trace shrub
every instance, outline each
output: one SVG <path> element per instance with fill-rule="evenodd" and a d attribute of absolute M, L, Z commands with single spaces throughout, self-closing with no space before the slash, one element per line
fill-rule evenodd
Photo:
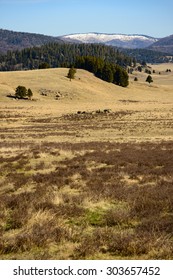
<path fill-rule="evenodd" d="M 33 95 L 33 93 L 31 89 L 29 87 L 27 94 L 27 95 L 30 100 Z"/>

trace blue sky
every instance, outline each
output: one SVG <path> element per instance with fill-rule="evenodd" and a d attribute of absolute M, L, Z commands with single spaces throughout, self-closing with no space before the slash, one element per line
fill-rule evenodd
<path fill-rule="evenodd" d="M 75 33 L 95 32 L 106 33 L 141 34 L 157 37 L 164 37 L 173 34 L 173 0 L 90 0 L 0 0 L 0 28 L 10 30 L 37 33 L 56 36 Z"/>

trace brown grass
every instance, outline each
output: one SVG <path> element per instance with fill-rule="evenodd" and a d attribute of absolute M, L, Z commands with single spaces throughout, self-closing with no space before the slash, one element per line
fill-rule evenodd
<path fill-rule="evenodd" d="M 70 82 L 64 77 L 68 69 L 53 69 L 47 70 L 6 73 L 1 73 L 0 96 L 1 103 L 0 118 L 1 125 L 0 130 L 1 137 L 0 144 L 0 202 L 0 259 L 173 259 L 173 192 L 172 185 L 173 181 L 172 102 L 172 94 L 171 73 L 154 74 L 154 85 L 148 86 L 145 82 L 145 74 L 141 73 L 137 83 L 133 83 L 133 75 L 129 87 L 125 89 L 106 83 L 97 79 L 91 74 L 81 70 L 77 72 L 77 80 Z M 14 101 L 6 97 L 6 93 L 12 92 L 21 81 L 27 87 L 31 87 L 34 92 L 37 101 Z M 63 98 L 59 100 L 54 100 L 53 91 L 61 90 Z M 40 95 L 40 88 L 50 90 L 51 95 L 47 97 Z"/>

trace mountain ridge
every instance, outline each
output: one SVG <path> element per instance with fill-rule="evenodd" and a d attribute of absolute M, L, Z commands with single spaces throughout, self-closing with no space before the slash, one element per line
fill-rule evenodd
<path fill-rule="evenodd" d="M 157 42 L 156 42 L 152 45 L 150 47 L 151 50 L 165 52 L 169 53 L 173 55 L 173 35 L 172 35 L 162 38 Z"/>
<path fill-rule="evenodd" d="M 4 53 L 8 51 L 23 50 L 21 49 L 32 47 L 38 46 L 38 47 L 51 42 L 61 42 L 61 39 L 58 37 L 49 36 L 41 34 L 25 32 L 19 32 L 10 30 L 2 29 L 0 27 L 0 53 Z"/>
<path fill-rule="evenodd" d="M 58 37 L 62 40 L 66 42 L 77 43 L 99 43 L 104 44 L 109 46 L 113 46 L 124 49 L 146 49 L 168 54 L 173 55 L 173 35 L 170 35 L 163 38 L 158 38 L 147 35 L 141 34 L 133 34 L 111 33 L 87 32 L 89 33 L 75 33 L 62 36 Z"/>
<path fill-rule="evenodd" d="M 108 45 L 125 48 L 144 48 L 149 46 L 158 41 L 159 39 L 147 35 L 137 34 L 128 34 L 114 33 L 108 34 L 110 33 L 104 33 L 90 32 L 88 33 L 78 33 L 61 36 L 60 35 L 60 39 L 68 42 L 89 43 L 102 43 Z"/>
<path fill-rule="evenodd" d="M 19 32 L 10 30 L 2 29 L 0 27 L 0 52 L 1 54 L 5 53 L 9 51 L 21 50 L 25 48 L 35 47 L 39 47 L 46 44 L 51 43 L 93 43 L 97 43 L 124 49 L 146 49 L 169 54 L 173 55 L 173 35 L 168 36 L 163 38 L 156 38 L 148 35 L 140 34 L 132 34 L 110 33 L 91 32 L 85 33 L 76 33 L 59 36 L 50 36 L 42 34 L 33 33 L 25 32 Z M 85 36 L 85 40 L 80 38 Z"/>

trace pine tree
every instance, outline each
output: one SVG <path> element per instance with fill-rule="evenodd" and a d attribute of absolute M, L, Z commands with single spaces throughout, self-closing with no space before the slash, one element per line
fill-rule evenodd
<path fill-rule="evenodd" d="M 150 83 L 149 84 L 153 82 L 153 80 L 151 76 L 152 75 L 148 75 L 147 80 L 146 78 L 146 82 Z"/>
<path fill-rule="evenodd" d="M 113 72 L 110 65 L 109 64 L 105 64 L 102 71 L 102 79 L 108 82 L 112 83 L 113 81 Z"/>
<path fill-rule="evenodd" d="M 69 70 L 67 77 L 70 79 L 70 82 L 72 78 L 73 80 L 75 78 L 76 70 L 74 67 L 71 67 Z"/>
<path fill-rule="evenodd" d="M 19 86 L 16 88 L 15 95 L 17 98 L 25 98 L 27 94 L 27 90 L 26 87 L 22 86 Z"/>
<path fill-rule="evenodd" d="M 113 82 L 117 85 L 124 87 L 127 87 L 129 83 L 128 79 L 129 77 L 128 78 L 128 73 L 122 68 L 120 66 L 116 66 L 115 69 L 114 77 L 114 81 Z"/>

